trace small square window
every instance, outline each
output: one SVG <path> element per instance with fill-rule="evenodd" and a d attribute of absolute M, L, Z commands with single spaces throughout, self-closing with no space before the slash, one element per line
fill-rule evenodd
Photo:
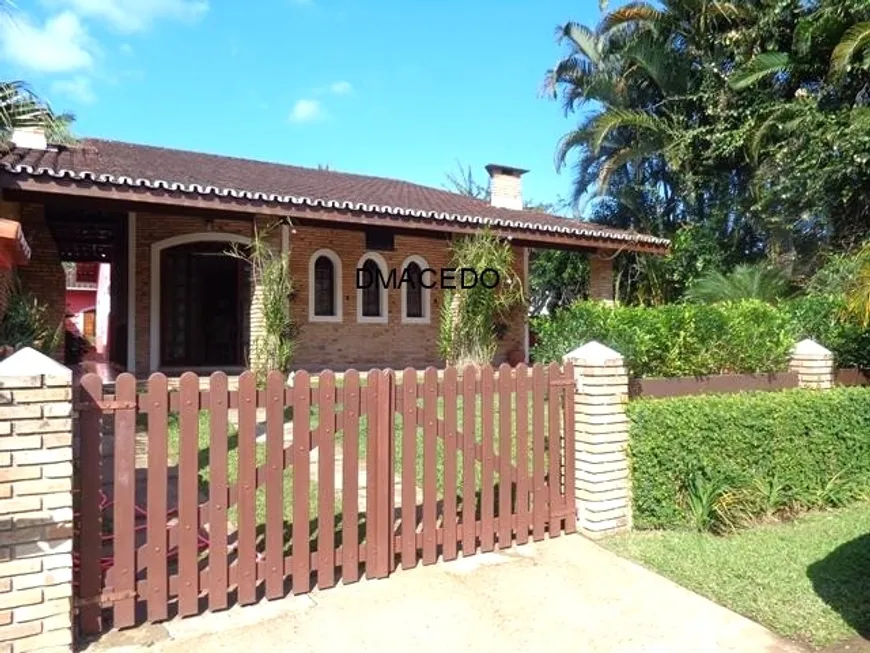
<path fill-rule="evenodd" d="M 391 231 L 379 229 L 374 229 L 365 231 L 366 241 L 366 249 L 372 251 L 395 251 L 394 235 Z"/>

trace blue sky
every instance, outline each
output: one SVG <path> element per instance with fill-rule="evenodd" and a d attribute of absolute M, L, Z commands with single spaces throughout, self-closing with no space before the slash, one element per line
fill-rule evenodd
<path fill-rule="evenodd" d="M 571 170 L 556 174 L 553 157 L 558 139 L 577 119 L 564 116 L 559 103 L 538 97 L 542 78 L 563 52 L 553 36 L 556 26 L 570 20 L 594 23 L 599 13 L 597 0 L 443 0 L 439 2 L 400 0 L 18 0 L 13 24 L 3 23 L 0 42 L 4 78 L 25 79 L 57 109 L 75 112 L 77 134 L 310 166 L 325 164 L 336 170 L 399 178 L 438 187 L 459 162 L 471 166 L 480 181 L 485 181 L 484 165 L 491 162 L 529 168 L 523 194 L 537 201 L 552 201 L 571 192 Z"/>

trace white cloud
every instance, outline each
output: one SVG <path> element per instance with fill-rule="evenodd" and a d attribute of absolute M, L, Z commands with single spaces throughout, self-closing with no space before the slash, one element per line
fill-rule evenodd
<path fill-rule="evenodd" d="M 84 104 L 90 104 L 96 101 L 96 96 L 94 92 L 90 78 L 82 75 L 78 75 L 70 79 L 54 81 L 51 88 L 54 93 L 65 95 L 72 99 Z"/>
<path fill-rule="evenodd" d="M 93 65 L 95 45 L 77 15 L 69 11 L 65 11 L 48 19 L 43 26 L 34 24 L 25 15 L 16 15 L 14 20 L 7 18 L 0 20 L 0 50 L 4 59 L 33 71 L 49 73 L 62 73 L 85 69 Z"/>
<path fill-rule="evenodd" d="M 300 99 L 294 105 L 290 114 L 290 121 L 298 123 L 309 122 L 316 120 L 322 116 L 322 112 L 320 102 L 312 99 Z"/>
<path fill-rule="evenodd" d="M 104 21 L 117 30 L 123 32 L 137 32 L 146 30 L 159 20 L 164 19 L 170 20 L 193 21 L 201 19 L 209 10 L 209 0 L 42 0 L 48 5 L 65 7 L 83 17 Z"/>
<path fill-rule="evenodd" d="M 338 81 L 330 84 L 330 90 L 333 94 L 340 95 L 347 95 L 353 92 L 353 88 L 350 82 L 344 81 Z"/>

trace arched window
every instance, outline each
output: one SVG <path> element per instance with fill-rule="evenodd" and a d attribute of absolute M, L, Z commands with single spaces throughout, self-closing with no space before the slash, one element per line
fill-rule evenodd
<path fill-rule="evenodd" d="M 330 250 L 323 249 L 314 253 L 310 259 L 309 272 L 309 322 L 339 322 L 342 318 L 341 293 L 341 263 L 337 254 Z"/>
<path fill-rule="evenodd" d="M 383 286 L 388 275 L 386 263 L 380 255 L 373 253 L 367 253 L 361 259 L 357 267 L 357 285 L 358 289 L 357 302 L 358 322 L 367 323 L 388 323 L 388 314 L 387 289 Z"/>
<path fill-rule="evenodd" d="M 428 270 L 428 263 L 420 256 L 411 256 L 403 263 L 401 280 L 402 298 L 402 322 L 407 323 L 430 323 L 430 289 L 424 286 L 423 270 Z M 431 282 L 428 278 L 424 281 Z"/>

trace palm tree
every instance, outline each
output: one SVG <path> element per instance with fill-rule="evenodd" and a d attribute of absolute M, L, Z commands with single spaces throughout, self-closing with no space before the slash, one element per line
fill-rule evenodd
<path fill-rule="evenodd" d="M 791 283 L 788 277 L 780 270 L 765 264 L 737 265 L 729 274 L 718 271 L 711 271 L 700 278 L 686 293 L 685 300 L 696 303 L 711 303 L 752 299 L 773 303 L 785 297 L 791 289 Z"/>
<path fill-rule="evenodd" d="M 14 130 L 23 127 L 38 127 L 44 130 L 49 141 L 57 143 L 64 143 L 72 140 L 69 128 L 75 118 L 70 114 L 57 114 L 34 94 L 24 82 L 18 81 L 0 82 L 0 142 L 8 142 Z"/>
<path fill-rule="evenodd" d="M 47 139 L 54 143 L 68 143 L 74 140 L 69 129 L 75 117 L 69 113 L 56 113 L 22 81 L 0 81 L 0 147 L 8 146 L 9 141 L 15 129 L 25 127 L 37 127 L 45 131 Z M 10 0 L 0 0 L 0 15 L 5 14 L 11 18 L 15 4 Z"/>

